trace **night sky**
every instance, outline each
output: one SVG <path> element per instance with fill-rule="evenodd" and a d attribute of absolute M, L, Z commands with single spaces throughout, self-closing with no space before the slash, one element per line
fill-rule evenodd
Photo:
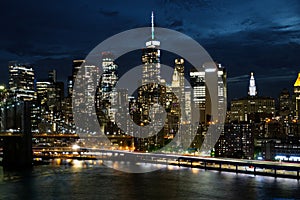
<path fill-rule="evenodd" d="M 149 26 L 151 11 L 154 11 L 156 26 L 173 29 L 188 35 L 197 41 L 206 49 L 213 59 L 226 67 L 228 75 L 228 91 L 229 99 L 247 95 L 249 75 L 252 70 L 255 74 L 258 95 L 277 97 L 281 90 L 286 87 L 292 91 L 293 84 L 300 69 L 300 1 L 266 0 L 236 1 L 210 0 L 188 1 L 175 0 L 137 1 L 97 0 L 83 1 L 68 0 L 56 1 L 17 1 L 11 0 L 9 1 L 1 1 L 0 6 L 0 82 L 6 83 L 8 75 L 8 62 L 14 60 L 24 63 L 30 63 L 34 65 L 38 78 L 45 78 L 49 69 L 57 69 L 59 79 L 63 81 L 71 74 L 72 59 L 84 58 L 89 51 L 102 41 L 115 34 L 133 28 Z"/>

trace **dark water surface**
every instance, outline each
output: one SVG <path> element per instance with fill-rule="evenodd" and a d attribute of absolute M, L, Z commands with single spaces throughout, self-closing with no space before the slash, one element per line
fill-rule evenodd
<path fill-rule="evenodd" d="M 76 161 L 74 165 L 59 165 L 53 164 L 41 166 L 35 166 L 32 171 L 16 172 L 8 172 L 0 168 L 0 199 L 6 200 L 13 199 L 32 199 L 36 200 L 61 199 L 116 199 L 120 200 L 127 199 L 141 199 L 145 200 L 162 199 L 182 200 L 183 199 L 290 199 L 300 199 L 300 185 L 297 180 L 289 179 L 246 175 L 223 172 L 211 171 L 207 171 L 196 169 L 173 167 L 170 166 L 164 169 L 157 171 L 148 173 L 140 174 L 125 173 L 108 168 L 100 164 L 92 164 L 80 161 Z"/>

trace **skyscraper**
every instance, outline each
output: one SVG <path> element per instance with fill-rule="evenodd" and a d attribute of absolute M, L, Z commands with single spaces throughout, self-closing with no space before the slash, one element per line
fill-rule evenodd
<path fill-rule="evenodd" d="M 160 73 L 160 43 L 155 36 L 154 31 L 154 16 L 152 11 L 151 20 L 151 38 L 146 43 L 146 48 L 142 50 L 142 61 L 143 65 L 142 70 L 142 79 L 141 81 L 142 85 L 137 89 L 138 97 L 138 107 L 139 111 L 134 113 L 139 115 L 140 120 L 138 123 L 141 127 L 146 126 L 145 129 L 149 130 L 152 128 L 149 126 L 156 127 L 161 127 L 160 131 L 154 136 L 143 139 L 139 139 L 137 142 L 137 150 L 144 151 L 152 150 L 163 146 L 164 142 L 164 130 L 163 128 L 165 124 L 164 119 L 161 117 L 164 111 L 159 105 L 164 106 L 166 99 L 166 88 L 164 80 L 161 80 Z"/>
<path fill-rule="evenodd" d="M 30 105 L 30 113 L 25 114 L 31 119 L 31 125 L 32 131 L 37 131 L 37 124 L 38 124 L 37 120 L 38 108 L 36 102 L 37 99 L 35 89 L 35 77 L 33 68 L 27 65 L 23 64 L 18 64 L 15 62 L 9 62 L 9 95 L 5 104 L 5 110 L 4 114 L 7 122 L 5 126 L 6 129 L 12 126 L 12 129 L 19 130 L 20 126 L 20 120 L 19 122 L 20 115 L 16 113 L 20 110 L 22 106 L 20 106 L 25 104 L 24 101 L 29 101 L 31 102 L 26 104 Z"/>
<path fill-rule="evenodd" d="M 112 53 L 110 52 L 103 52 L 102 55 L 102 67 L 103 71 L 100 83 L 102 98 L 102 99 L 106 99 L 109 98 L 110 92 L 112 92 L 118 80 L 118 78 L 117 71 L 118 67 L 114 62 L 114 58 Z"/>
<path fill-rule="evenodd" d="M 152 11 L 151 20 L 151 38 L 150 40 L 146 42 L 146 47 L 143 51 L 142 60 L 143 65 L 142 76 L 142 84 L 144 85 L 150 83 L 154 81 L 160 81 L 160 48 L 159 50 L 160 45 L 160 41 L 156 40 L 154 32 L 154 15 Z"/>
<path fill-rule="evenodd" d="M 155 38 L 154 29 L 154 16 L 152 11 L 151 20 L 151 39 L 146 42 L 146 47 L 143 51 L 142 60 L 143 65 L 142 74 L 142 86 L 138 90 L 138 102 L 140 106 L 141 112 L 141 122 L 145 125 L 149 123 L 149 115 L 150 107 L 156 103 L 161 102 L 162 93 L 164 93 L 164 89 L 158 84 L 161 82 L 160 77 L 160 48 L 159 50 L 160 42 Z M 156 111 L 153 112 L 156 113 Z"/>
<path fill-rule="evenodd" d="M 289 90 L 285 88 L 285 89 L 282 90 L 279 96 L 279 114 L 282 118 L 286 118 L 290 115 L 292 110 L 291 106 L 292 104 L 291 100 L 291 96 Z"/>
<path fill-rule="evenodd" d="M 199 70 L 199 71 L 195 69 L 191 69 L 190 74 L 190 79 L 191 85 L 193 89 L 192 99 L 193 101 L 193 105 L 199 108 L 200 112 L 200 121 L 201 123 L 205 123 L 206 121 L 206 111 L 205 113 L 206 105 L 206 92 L 205 77 L 205 73 L 204 69 Z"/>
<path fill-rule="evenodd" d="M 116 95 L 117 97 L 117 92 L 115 88 L 115 86 L 118 80 L 118 76 L 117 71 L 119 66 L 115 64 L 113 54 L 110 52 L 102 52 L 102 68 L 103 72 L 96 92 L 96 106 L 97 114 L 100 120 L 101 125 L 104 126 L 115 126 L 114 121 L 115 123 L 115 116 L 117 112 L 116 108 L 111 105 L 115 105 Z M 107 130 L 110 130 L 110 127 L 106 127 Z M 108 131 L 111 132 L 113 131 Z"/>
<path fill-rule="evenodd" d="M 180 58 L 182 59 L 175 59 L 175 63 L 174 72 L 172 78 L 172 85 L 171 83 L 172 92 L 174 92 L 178 99 L 178 103 L 182 104 L 181 109 L 179 105 L 178 108 L 181 110 L 177 111 L 180 117 L 181 124 L 184 120 L 185 122 L 187 119 L 185 111 L 185 88 L 184 65 L 184 59 Z"/>
<path fill-rule="evenodd" d="M 35 79 L 34 72 L 33 68 L 23 64 L 11 63 L 10 62 L 9 69 L 9 88 L 11 96 L 12 96 L 17 100 L 35 100 L 36 98 L 34 87 L 34 83 Z"/>
<path fill-rule="evenodd" d="M 77 125 L 76 130 L 86 134 L 94 134 L 96 130 L 95 130 L 93 126 L 90 126 L 91 123 L 97 123 L 94 121 L 90 121 L 96 113 L 95 112 L 95 97 L 96 89 L 98 85 L 99 75 L 99 69 L 97 66 L 88 64 L 84 61 L 79 61 L 74 63 L 73 67 L 73 71 L 74 87 L 72 98 L 73 113 L 76 113 L 76 117 L 74 114 L 74 121 L 79 124 Z M 79 67 L 79 63 L 81 63 L 80 65 Z"/>
<path fill-rule="evenodd" d="M 221 121 L 225 121 L 225 116 L 223 116 L 224 118 L 221 117 L 220 113 L 226 113 L 227 108 L 226 104 L 227 106 L 227 75 L 226 68 L 220 64 L 217 64 L 218 74 L 218 112 L 219 114 L 218 119 Z"/>

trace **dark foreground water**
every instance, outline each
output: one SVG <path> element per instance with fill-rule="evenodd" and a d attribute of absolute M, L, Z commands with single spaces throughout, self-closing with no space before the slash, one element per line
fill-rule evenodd
<path fill-rule="evenodd" d="M 0 168 L 0 199 L 6 200 L 13 199 L 39 199 L 43 200 L 54 199 L 100 199 L 102 200 L 115 199 L 121 200 L 126 199 L 141 199 L 145 200 L 164 199 L 180 200 L 187 199 L 294 199 L 300 199 L 300 184 L 297 180 L 247 175 L 212 171 L 207 171 L 196 169 L 172 167 L 170 166 L 161 170 L 149 173 L 139 174 L 125 173 L 108 168 L 100 164 L 94 164 L 76 161 L 74 165 L 57 165 L 53 164 L 44 166 L 36 166 L 32 171 L 22 172 L 7 172 Z"/>

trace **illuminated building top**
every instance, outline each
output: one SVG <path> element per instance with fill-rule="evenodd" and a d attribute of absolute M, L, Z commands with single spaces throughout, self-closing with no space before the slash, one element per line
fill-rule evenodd
<path fill-rule="evenodd" d="M 298 74 L 298 77 L 294 84 L 294 87 L 299 87 L 300 85 L 300 71 Z"/>
<path fill-rule="evenodd" d="M 256 96 L 257 94 L 255 83 L 254 75 L 252 71 L 251 74 L 251 75 L 249 87 L 249 93 L 248 91 L 249 96 Z"/>

